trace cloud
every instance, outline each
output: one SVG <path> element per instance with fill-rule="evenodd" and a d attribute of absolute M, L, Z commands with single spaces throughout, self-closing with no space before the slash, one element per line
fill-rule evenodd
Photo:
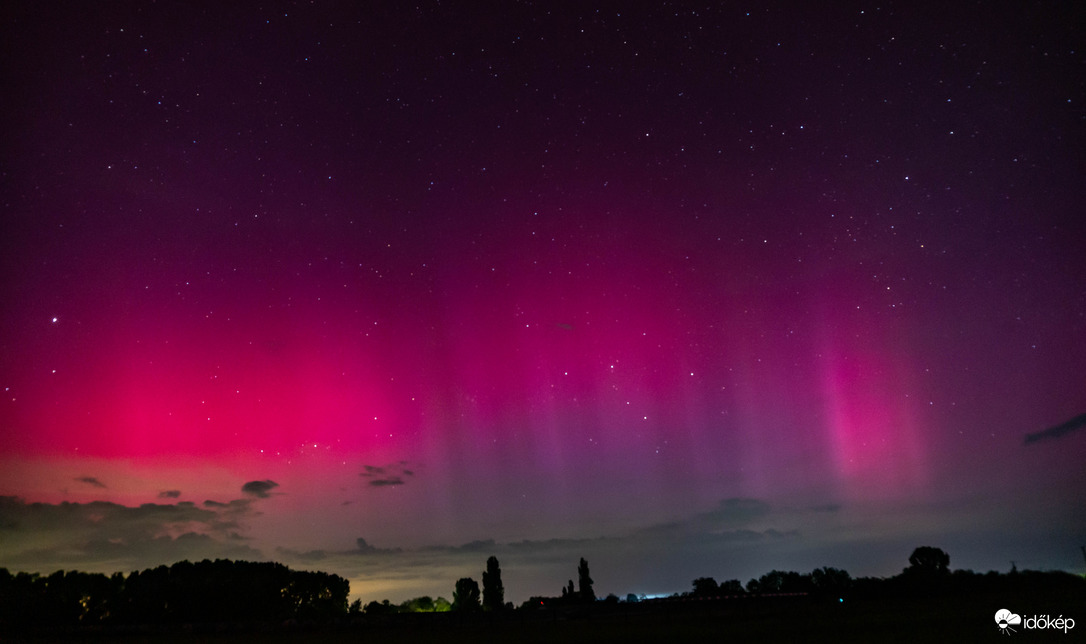
<path fill-rule="evenodd" d="M 251 481 L 244 484 L 241 489 L 243 493 L 249 494 L 258 498 L 268 498 L 272 489 L 278 487 L 277 483 L 271 480 L 265 480 L 261 481 Z"/>
<path fill-rule="evenodd" d="M 1082 414 L 1065 422 L 1034 433 L 1027 434 L 1024 439 L 1024 444 L 1026 445 L 1048 439 L 1056 439 L 1086 427 L 1086 414 Z"/>
<path fill-rule="evenodd" d="M 126 506 L 106 501 L 95 501 L 87 503 L 62 502 L 58 504 L 40 503 L 26 503 L 21 497 L 0 497 L 0 523 L 14 526 L 17 530 L 29 532 L 46 532 L 88 528 L 115 536 L 121 536 L 117 530 L 130 534 L 157 534 L 168 531 L 172 525 L 201 526 L 206 531 L 213 532 L 225 525 L 221 519 L 222 515 L 212 509 L 202 509 L 189 502 L 182 502 L 174 505 L 149 503 L 134 507 Z M 229 509 L 230 504 L 220 504 Z"/>
<path fill-rule="evenodd" d="M 178 498 L 182 495 L 180 490 L 167 490 L 159 493 L 157 498 L 164 499 L 173 499 Z"/>
<path fill-rule="evenodd" d="M 303 551 L 282 547 L 276 548 L 276 553 L 281 559 L 305 562 L 309 563 L 328 559 L 333 560 L 337 558 L 348 558 L 356 561 L 359 555 L 373 556 L 392 555 L 403 553 L 403 549 L 397 548 L 386 549 L 372 546 L 363 538 L 357 538 L 355 549 L 346 551 L 329 551 L 322 549 Z"/>
<path fill-rule="evenodd" d="M 300 551 L 279 547 L 276 551 L 278 557 L 302 561 L 309 563 L 318 562 L 327 558 L 328 554 L 325 550 L 321 549 L 306 551 Z"/>
<path fill-rule="evenodd" d="M 106 572 L 142 568 L 186 559 L 227 558 L 263 559 L 261 552 L 244 544 L 237 533 L 238 521 L 246 512 L 248 500 L 223 504 L 212 503 L 199 507 L 192 503 L 162 504 L 149 503 L 134 507 L 103 501 L 84 503 L 28 503 L 20 497 L 0 497 L 0 560 L 6 566 L 31 571 L 47 571 L 78 566 L 80 570 Z"/>
<path fill-rule="evenodd" d="M 414 476 L 414 471 L 405 467 L 408 465 L 407 461 L 400 461 L 397 463 L 383 466 L 367 465 L 363 465 L 363 470 L 358 476 L 369 479 L 368 485 L 372 487 L 379 487 L 403 485 L 406 483 L 406 479 Z"/>
<path fill-rule="evenodd" d="M 368 543 L 365 539 L 360 537 L 356 539 L 356 550 L 344 552 L 339 554 L 353 555 L 364 554 L 396 554 L 404 551 L 400 548 L 379 548 Z"/>
<path fill-rule="evenodd" d="M 83 476 L 75 479 L 76 481 L 84 483 L 99 488 L 105 489 L 108 487 L 95 477 Z"/>
<path fill-rule="evenodd" d="M 368 544 L 366 540 L 360 537 L 361 538 L 356 539 L 356 550 L 347 552 L 346 554 L 394 554 L 403 552 L 403 549 L 399 548 L 381 548 Z"/>
<path fill-rule="evenodd" d="M 222 521 L 230 520 L 232 525 L 236 525 L 239 520 L 243 517 L 253 517 L 260 516 L 263 514 L 253 509 L 253 499 L 237 499 L 224 503 L 212 500 L 205 500 L 202 505 L 206 508 L 210 509 L 216 512 Z M 182 505 L 186 502 L 182 502 L 177 505 Z"/>
<path fill-rule="evenodd" d="M 82 547 L 70 550 L 71 561 L 82 568 L 82 559 L 96 560 L 131 561 L 138 567 L 146 567 L 188 559 L 223 558 L 231 559 L 260 560 L 265 558 L 262 552 L 249 546 L 219 539 L 209 535 L 195 532 L 187 532 L 174 537 L 164 536 L 147 539 L 125 541 L 107 540 L 94 540 L 86 542 Z M 58 553 L 46 551 L 30 553 L 39 556 L 50 554 L 55 557 Z M 59 553 L 62 558 L 70 553 Z"/>
<path fill-rule="evenodd" d="M 488 539 L 484 540 L 475 540 L 454 548 L 455 550 L 464 551 L 476 552 L 492 550 L 496 547 L 496 543 L 494 539 Z"/>
<path fill-rule="evenodd" d="M 657 531 L 669 529 L 681 529 L 688 532 L 697 531 L 714 532 L 746 526 L 755 520 L 763 518 L 770 514 L 772 510 L 771 505 L 758 499 L 734 497 L 720 501 L 717 508 L 701 513 L 696 514 L 685 520 L 677 523 L 652 526 L 646 529 Z"/>

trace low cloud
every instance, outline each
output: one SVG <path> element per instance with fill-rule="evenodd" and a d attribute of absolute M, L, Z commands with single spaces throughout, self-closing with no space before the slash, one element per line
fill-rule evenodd
<path fill-rule="evenodd" d="M 313 563 L 322 561 L 326 559 L 328 554 L 325 550 L 321 549 L 306 551 L 299 551 L 280 547 L 276 549 L 277 557 L 282 558 L 309 563 Z"/>
<path fill-rule="evenodd" d="M 75 479 L 76 481 L 84 483 L 90 485 L 94 487 L 103 489 L 107 489 L 107 486 L 95 477 L 83 476 Z"/>
<path fill-rule="evenodd" d="M 1086 427 L 1086 414 L 1082 414 L 1065 422 L 1034 433 L 1027 434 L 1024 439 L 1024 444 L 1027 445 L 1041 441 L 1061 438 L 1071 433 Z"/>
<path fill-rule="evenodd" d="M 452 549 L 460 551 L 479 552 L 492 550 L 497 546 L 496 542 L 492 539 L 488 539 L 484 540 L 478 540 L 466 543 Z"/>
<path fill-rule="evenodd" d="M 737 529 L 769 515 L 772 510 L 770 504 L 757 499 L 736 497 L 722 500 L 717 507 L 709 511 L 696 514 L 684 520 L 646 527 L 645 531 L 658 532 L 677 531 L 688 532 L 706 532 L 711 533 Z"/>
<path fill-rule="evenodd" d="M 432 545 L 402 549 L 377 547 L 358 537 L 355 549 L 343 551 L 325 550 L 294 551 L 281 549 L 275 553 L 289 565 L 315 565 L 349 578 L 354 593 L 366 602 L 387 597 L 395 601 L 421 595 L 448 596 L 456 579 L 467 576 L 478 577 L 488 555 L 496 556 L 511 579 L 518 579 L 517 597 L 559 594 L 567 579 L 576 579 L 576 564 L 582 556 L 590 562 L 598 593 L 680 591 L 689 589 L 689 580 L 705 574 L 741 578 L 763 574 L 771 568 L 760 563 L 768 559 L 788 564 L 788 557 L 817 540 L 796 528 L 814 529 L 811 519 L 832 517 L 832 511 L 778 507 L 756 498 L 723 499 L 713 508 L 667 523 L 632 528 L 626 531 L 595 536 L 506 541 L 485 538 L 456 545 Z"/>
<path fill-rule="evenodd" d="M 271 496 L 270 491 L 279 486 L 277 483 L 269 479 L 261 481 L 251 481 L 244 484 L 241 489 L 243 493 L 251 495 L 258 498 L 267 498 Z"/>
<path fill-rule="evenodd" d="M 159 493 L 157 498 L 164 499 L 175 499 L 181 496 L 181 490 L 167 490 Z"/>
<path fill-rule="evenodd" d="M 479 577 L 487 555 L 497 556 L 510 579 L 517 579 L 516 599 L 536 594 L 558 595 L 567 578 L 576 579 L 576 562 L 584 556 L 592 566 L 598 593 L 678 591 L 689 589 L 689 580 L 704 574 L 738 578 L 761 575 L 771 568 L 764 561 L 801 570 L 806 563 L 795 564 L 794 553 L 817 543 L 818 521 L 836 520 L 836 513 L 817 506 L 799 509 L 776 506 L 758 499 L 732 498 L 672 522 L 636 527 L 604 534 L 517 541 L 482 538 L 457 545 L 438 544 L 405 548 L 383 547 L 358 537 L 352 547 L 337 549 L 319 541 L 296 550 L 265 543 L 269 556 L 286 564 L 334 572 L 351 580 L 353 595 L 368 600 L 388 598 L 399 600 L 422 595 L 449 595 L 456 579 L 467 576 Z M 276 488 L 268 481 L 249 481 L 244 498 L 128 507 L 109 502 L 44 504 L 27 502 L 14 497 L 0 497 L 0 565 L 13 569 L 47 573 L 60 568 L 104 572 L 135 570 L 186 559 L 225 558 L 259 561 L 269 558 L 246 535 L 246 524 L 258 515 L 262 497 Z M 377 481 L 390 477 L 388 468 L 381 476 L 367 477 Z M 683 552 L 680 564 L 674 553 Z"/>
<path fill-rule="evenodd" d="M 397 463 L 383 466 L 369 465 L 363 465 L 363 471 L 358 475 L 367 480 L 367 485 L 371 487 L 380 487 L 404 485 L 407 479 L 414 476 L 414 471 L 405 467 L 409 464 L 405 461 L 400 461 Z"/>
<path fill-rule="evenodd" d="M 202 505 L 206 508 L 215 511 L 224 525 L 229 521 L 232 527 L 238 525 L 238 522 L 245 518 L 261 516 L 262 512 L 254 510 L 254 499 L 235 499 L 225 503 L 212 500 L 205 500 Z M 184 502 L 177 504 L 184 505 Z"/>
<path fill-rule="evenodd" d="M 396 555 L 406 552 L 399 548 L 379 548 L 370 544 L 363 538 L 357 538 L 356 543 L 356 549 L 344 551 L 329 551 L 322 549 L 303 551 L 280 547 L 276 549 L 277 556 L 290 561 L 311 562 L 327 560 L 332 561 L 341 561 L 345 558 L 356 560 L 361 556 L 367 557 L 371 556 L 380 557 L 388 555 Z"/>
<path fill-rule="evenodd" d="M 9 568 L 43 572 L 74 567 L 87 571 L 113 572 L 148 567 L 186 559 L 225 558 L 264 559 L 261 552 L 244 544 L 237 533 L 240 518 L 245 515 L 246 505 L 212 503 L 199 507 L 189 501 L 172 504 L 149 503 L 134 507 L 103 501 L 84 503 L 28 503 L 21 498 L 8 496 L 0 498 L 0 561 Z"/>

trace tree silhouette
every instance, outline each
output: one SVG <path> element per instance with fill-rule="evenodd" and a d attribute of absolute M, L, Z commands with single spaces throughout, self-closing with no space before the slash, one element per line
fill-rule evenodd
<path fill-rule="evenodd" d="M 483 573 L 483 582 L 482 601 L 483 609 L 488 611 L 495 610 L 501 610 L 504 606 L 504 589 L 501 578 L 501 572 L 497 558 L 494 556 L 490 556 L 487 561 L 487 569 Z"/>
<path fill-rule="evenodd" d="M 398 612 L 398 607 L 390 604 L 389 600 L 386 599 L 381 602 L 374 600 L 367 604 L 364 609 L 365 615 L 380 615 L 393 614 Z"/>
<path fill-rule="evenodd" d="M 719 589 L 718 585 L 714 578 L 710 577 L 701 577 L 693 580 L 693 595 L 705 597 L 716 595 Z"/>
<path fill-rule="evenodd" d="M 949 555 L 941 549 L 928 546 L 923 546 L 915 549 L 909 558 L 909 567 L 905 568 L 898 578 L 898 582 L 906 592 L 940 592 L 948 590 L 951 577 L 949 569 Z"/>
<path fill-rule="evenodd" d="M 480 590 L 477 582 L 471 578 L 461 578 L 456 582 L 453 597 L 452 610 L 467 612 L 471 612 L 480 609 Z"/>
<path fill-rule="evenodd" d="M 849 572 L 831 567 L 822 567 L 812 571 L 811 576 L 812 583 L 816 591 L 828 594 L 839 594 L 849 589 L 853 583 Z"/>
<path fill-rule="evenodd" d="M 756 589 L 752 591 L 749 583 L 747 591 L 765 594 L 809 592 L 812 588 L 810 575 L 805 575 L 792 571 L 785 571 L 773 570 L 759 578 L 756 583 Z"/>
<path fill-rule="evenodd" d="M 939 548 L 927 546 L 923 546 L 915 549 L 909 558 L 910 568 L 916 573 L 920 573 L 928 575 L 942 575 L 948 573 L 949 561 L 949 555 Z"/>
<path fill-rule="evenodd" d="M 578 575 L 579 593 L 581 601 L 588 602 L 593 602 L 596 598 L 592 586 L 594 582 L 590 577 L 588 564 L 584 558 L 581 558 L 578 570 Z"/>
<path fill-rule="evenodd" d="M 811 570 L 811 583 L 817 592 L 829 594 L 838 594 L 847 591 L 853 584 L 853 579 L 848 572 L 840 569 L 827 567 L 824 567 Z"/>

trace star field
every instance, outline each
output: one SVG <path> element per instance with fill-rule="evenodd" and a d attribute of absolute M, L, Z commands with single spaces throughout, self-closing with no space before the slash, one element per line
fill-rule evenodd
<path fill-rule="evenodd" d="M 447 594 L 471 542 L 488 544 L 503 557 L 512 596 L 554 592 L 568 573 L 550 570 L 544 545 L 591 559 L 603 593 L 675 591 L 702 574 L 725 578 L 833 564 L 857 574 L 894 574 L 916 545 L 941 545 L 964 567 L 1075 568 L 1086 525 L 1073 508 L 1085 485 L 1081 431 L 1025 445 L 1024 437 L 1079 416 L 1086 406 L 1086 270 L 1081 209 L 1086 90 L 1080 8 L 1072 3 L 1017 7 L 847 3 L 833 8 L 668 3 L 655 7 L 504 3 L 485 9 L 445 3 L 353 5 L 279 2 L 269 4 L 56 6 L 17 3 L 4 9 L 0 355 L 0 491 L 19 526 L 0 548 L 0 565 L 13 569 L 120 568 L 221 554 L 244 542 L 243 556 L 307 562 L 351 578 L 355 596 Z M 171 506 L 183 522 L 68 526 L 67 537 L 18 513 L 65 502 Z M 426 558 L 435 586 L 414 580 L 411 565 Z"/>

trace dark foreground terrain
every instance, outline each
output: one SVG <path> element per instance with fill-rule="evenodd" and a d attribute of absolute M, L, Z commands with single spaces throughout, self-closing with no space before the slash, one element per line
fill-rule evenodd
<path fill-rule="evenodd" d="M 380 620 L 364 616 L 321 627 L 295 625 L 254 627 L 194 625 L 168 631 L 55 633 L 24 634 L 4 641 L 36 642 L 55 641 L 114 642 L 374 642 L 389 644 L 416 642 L 440 642 L 444 644 L 490 642 L 562 643 L 573 642 L 938 642 L 1000 641 L 1002 634 L 993 616 L 1004 607 L 1025 618 L 1037 615 L 1075 619 L 1075 626 L 1066 633 L 1055 629 L 1029 629 L 1015 625 L 1015 638 L 1020 641 L 1082 641 L 1086 631 L 1086 597 L 1080 593 L 1034 591 L 993 595 L 910 597 L 846 597 L 844 601 L 806 596 L 663 600 L 633 604 L 618 604 L 466 615 L 452 613 L 397 615 Z"/>

